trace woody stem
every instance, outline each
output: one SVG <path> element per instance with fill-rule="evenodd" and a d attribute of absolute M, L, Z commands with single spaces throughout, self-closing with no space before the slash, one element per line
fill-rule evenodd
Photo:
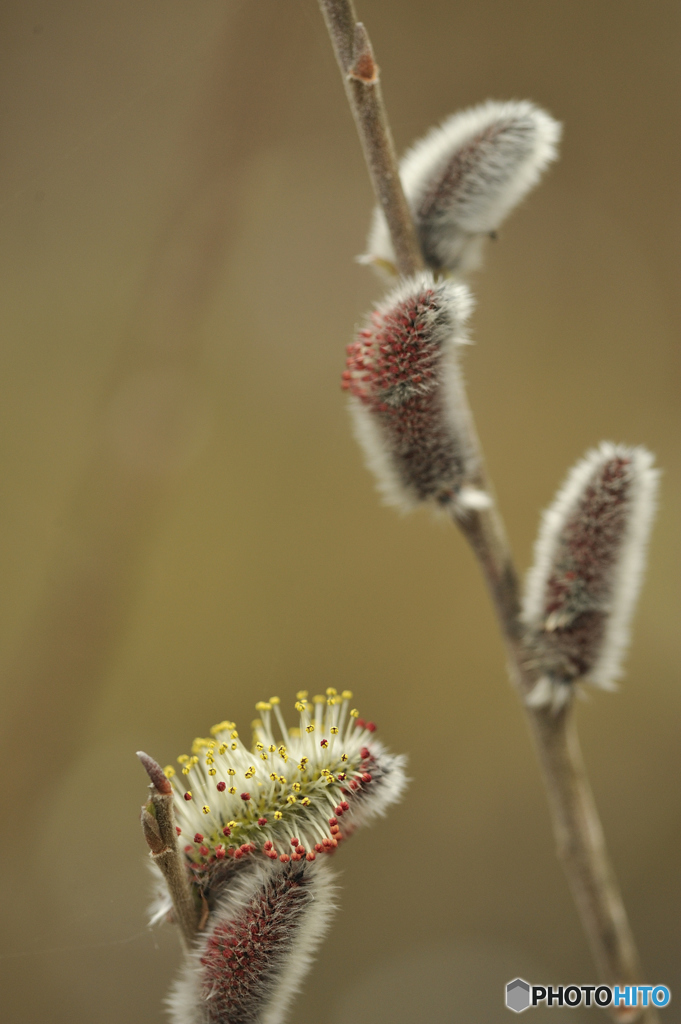
<path fill-rule="evenodd" d="M 454 519 L 475 553 L 488 587 L 506 646 L 511 676 L 522 700 L 546 789 L 559 860 L 562 864 L 599 973 L 606 984 L 628 985 L 642 981 L 638 955 L 610 858 L 580 750 L 572 706 L 568 704 L 557 715 L 547 709 L 529 707 L 524 700 L 538 681 L 521 630 L 518 577 L 499 510 L 494 504 L 490 509 L 472 510 Z M 366 28 L 357 21 L 352 0 L 319 0 L 345 85 L 377 199 L 386 218 L 399 272 L 405 276 L 424 268 L 414 224 L 400 182 L 392 138 L 378 80 L 378 70 Z M 471 449 L 479 453 L 477 479 L 469 481 L 491 495 L 494 491 L 487 475 L 470 408 L 460 410 L 469 427 Z M 656 1009 L 612 1008 L 613 1019 L 631 1024 L 659 1024 Z"/>

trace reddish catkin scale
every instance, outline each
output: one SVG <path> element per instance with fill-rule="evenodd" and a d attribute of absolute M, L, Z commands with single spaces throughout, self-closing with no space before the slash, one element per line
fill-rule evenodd
<path fill-rule="evenodd" d="M 473 302 L 465 286 L 424 273 L 400 283 L 375 310 L 349 350 L 341 386 L 351 394 L 351 409 L 358 438 L 387 502 L 409 509 L 424 502 L 458 509 L 489 506 L 489 498 L 472 484 L 478 469 L 456 350 L 466 340 L 464 326 Z M 356 727 L 364 730 L 368 723 L 357 718 Z"/>
<path fill-rule="evenodd" d="M 218 781 L 216 789 L 220 792 L 224 792 L 226 788 L 226 783 L 223 781 Z"/>

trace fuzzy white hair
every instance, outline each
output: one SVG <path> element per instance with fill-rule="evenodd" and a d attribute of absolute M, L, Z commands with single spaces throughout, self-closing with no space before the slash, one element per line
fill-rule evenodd
<path fill-rule="evenodd" d="M 629 627 L 645 569 L 647 544 L 655 512 L 659 473 L 653 466 L 654 456 L 643 447 L 630 447 L 603 441 L 598 448 L 590 451 L 573 467 L 550 507 L 544 512 L 536 545 L 534 565 L 527 575 L 522 614 L 522 620 L 529 630 L 536 632 L 546 628 L 546 588 L 565 526 L 589 485 L 606 463 L 614 459 L 626 459 L 630 465 L 626 525 L 614 566 L 604 633 L 596 659 L 584 679 L 605 689 L 613 689 L 615 680 L 620 676 L 622 661 L 629 643 Z M 552 695 L 544 677 L 530 696 L 529 703 L 536 705 L 552 703 L 556 705 L 556 694 Z"/>
<path fill-rule="evenodd" d="M 479 266 L 483 239 L 496 230 L 511 211 L 537 183 L 545 169 L 556 158 L 562 127 L 549 114 L 528 101 L 489 101 L 448 117 L 441 125 L 433 128 L 407 152 L 400 162 L 400 175 L 408 204 L 414 217 L 426 263 L 434 269 L 446 268 L 455 273 L 464 273 Z M 395 257 L 386 220 L 380 208 L 375 208 L 364 260 L 380 267 L 394 265 Z"/>
<path fill-rule="evenodd" d="M 471 446 L 472 429 L 458 357 L 458 346 L 469 344 L 466 323 L 474 306 L 474 300 L 468 288 L 463 284 L 444 280 L 436 281 L 430 272 L 423 272 L 400 282 L 375 308 L 377 316 L 382 319 L 398 306 L 424 290 L 433 290 L 447 317 L 447 326 L 439 325 L 434 332 L 433 340 L 437 342 L 442 352 L 438 370 L 438 384 L 442 397 L 443 425 L 454 443 L 467 474 L 473 474 L 478 468 L 476 455 Z M 387 504 L 396 506 L 406 513 L 423 504 L 423 498 L 409 484 L 401 470 L 399 458 L 392 449 L 389 433 L 374 411 L 357 397 L 351 395 L 349 406 L 356 438 L 364 452 L 366 464 L 376 478 L 378 490 Z M 454 500 L 454 507 L 460 510 L 488 508 L 491 503 L 489 496 L 478 488 L 466 483 L 464 478 Z"/>
<path fill-rule="evenodd" d="M 336 906 L 334 876 L 327 863 L 319 861 L 305 866 L 298 873 L 305 876 L 305 891 L 300 887 L 299 897 L 302 901 L 295 922 L 286 931 L 286 937 L 279 950 L 268 951 L 267 963 L 257 976 L 263 987 L 238 1012 L 238 1020 L 219 1015 L 211 1005 L 212 994 L 206 984 L 206 966 L 202 961 L 215 930 L 228 926 L 246 913 L 250 902 L 290 870 L 277 863 L 257 862 L 238 875 L 227 889 L 215 910 L 211 913 L 206 931 L 200 934 L 194 947 L 187 955 L 180 974 L 166 1000 L 172 1024 L 280 1024 L 312 964 L 319 945 L 328 928 Z"/>

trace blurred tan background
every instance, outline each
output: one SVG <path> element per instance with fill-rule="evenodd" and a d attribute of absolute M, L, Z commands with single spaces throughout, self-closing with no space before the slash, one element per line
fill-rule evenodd
<path fill-rule="evenodd" d="M 298 688 L 349 687 L 392 750 L 408 752 L 413 781 L 404 804 L 341 851 L 341 911 L 294 1012 L 295 1021 L 488 1024 L 504 1021 L 503 984 L 518 973 L 534 982 L 587 983 L 595 978 L 553 846 L 541 787 L 518 702 L 508 684 L 488 601 L 471 557 L 451 526 L 381 508 L 349 428 L 339 382 L 345 343 L 382 286 L 352 259 L 362 250 L 372 197 L 330 47 L 314 0 L 5 1 L 0 10 L 0 157 L 2 573 L 2 1020 L 12 1024 L 136 1024 L 163 1020 L 162 999 L 179 958 L 173 931 L 145 929 L 148 877 L 137 819 L 146 781 L 133 753 L 141 746 L 166 764 L 216 720 L 233 716 L 247 732 L 255 701 L 277 692 L 289 708 Z M 505 227 L 473 284 L 478 302 L 466 367 L 472 401 L 519 565 L 527 568 L 539 513 L 576 457 L 602 438 L 647 444 L 664 467 L 661 508 L 625 680 L 618 696 L 598 694 L 579 708 L 585 754 L 650 982 L 671 985 L 675 1000 L 663 1019 L 681 1020 L 679 567 L 681 483 L 679 440 L 681 7 L 673 0 L 456 0 L 356 0 L 374 40 L 398 149 L 451 111 L 489 98 L 532 98 L 566 124 L 562 161 Z"/>

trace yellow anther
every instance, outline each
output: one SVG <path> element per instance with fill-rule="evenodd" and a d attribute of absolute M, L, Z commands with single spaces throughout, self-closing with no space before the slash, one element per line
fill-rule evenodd
<path fill-rule="evenodd" d="M 286 748 L 283 744 L 278 747 L 278 752 L 282 757 L 287 753 Z"/>
<path fill-rule="evenodd" d="M 296 698 L 300 701 L 305 700 L 308 696 L 308 691 L 306 690 L 301 690 L 296 693 Z"/>
<path fill-rule="evenodd" d="M 251 723 L 251 729 L 255 731 L 260 730 L 262 727 L 262 723 L 261 719 L 254 719 Z"/>
<path fill-rule="evenodd" d="M 195 755 L 191 757 L 190 762 L 192 764 L 197 764 L 199 760 L 199 756 Z"/>
<path fill-rule="evenodd" d="M 301 730 L 297 727 L 293 727 L 288 730 L 290 737 L 297 738 L 301 736 Z"/>
<path fill-rule="evenodd" d="M 233 786 L 229 788 L 228 792 L 233 795 L 236 793 L 236 788 Z"/>
<path fill-rule="evenodd" d="M 220 745 L 219 750 L 219 755 L 223 755 L 227 749 L 228 745 L 224 743 Z"/>
<path fill-rule="evenodd" d="M 260 701 L 256 703 L 255 707 L 257 711 L 266 711 L 271 710 L 271 703 L 263 701 Z"/>
<path fill-rule="evenodd" d="M 214 763 L 214 758 L 210 755 L 206 757 L 205 764 L 210 765 Z"/>
<path fill-rule="evenodd" d="M 335 696 L 336 696 L 337 692 L 336 688 L 330 687 L 326 688 L 326 695 L 330 697 Z"/>
<path fill-rule="evenodd" d="M 182 773 L 186 775 L 188 775 L 191 769 L 191 765 L 187 765 L 182 769 Z"/>
<path fill-rule="evenodd" d="M 282 812 L 280 811 L 275 811 L 274 816 L 275 820 L 281 820 L 283 816 Z"/>
<path fill-rule="evenodd" d="M 189 759 L 188 755 L 184 754 L 180 755 L 177 759 L 178 763 L 182 764 L 186 763 Z"/>
<path fill-rule="evenodd" d="M 256 749 L 259 751 L 261 751 L 265 749 L 264 744 L 260 743 L 262 742 L 257 742 L 259 743 L 256 743 Z"/>
<path fill-rule="evenodd" d="M 214 768 L 210 768 L 208 774 L 212 776 L 214 776 L 216 773 L 216 769 Z"/>
<path fill-rule="evenodd" d="M 263 761 L 267 761 L 268 760 L 268 756 L 267 752 L 263 752 L 260 756 Z"/>
<path fill-rule="evenodd" d="M 279 775 L 279 780 L 282 785 L 286 785 L 287 781 L 287 780 L 282 774 L 280 777 Z"/>
<path fill-rule="evenodd" d="M 192 754 L 197 754 L 203 749 L 208 746 L 210 741 L 201 737 L 198 737 L 194 739 L 192 746 Z"/>
<path fill-rule="evenodd" d="M 338 727 L 335 726 L 331 727 L 330 732 L 332 735 L 336 735 L 340 732 L 339 731 Z"/>
<path fill-rule="evenodd" d="M 303 756 L 300 760 L 301 764 L 305 765 L 308 763 L 309 759 L 307 756 Z"/>
<path fill-rule="evenodd" d="M 301 762 L 298 766 L 298 771 L 303 772 L 306 770 L 306 765 Z"/>
<path fill-rule="evenodd" d="M 326 768 L 325 768 L 321 770 L 321 775 L 326 778 L 330 776 L 331 772 Z"/>
<path fill-rule="evenodd" d="M 202 808 L 202 812 L 205 814 L 206 814 L 210 813 L 210 809 L 208 805 L 204 805 Z"/>
<path fill-rule="evenodd" d="M 355 718 L 359 717 L 359 713 L 358 709 L 354 708 L 356 709 L 351 709 L 350 714 L 351 716 Z"/>
<path fill-rule="evenodd" d="M 322 704 L 326 702 L 325 697 L 322 695 L 315 695 L 313 698 L 313 703 L 316 704 Z"/>
<path fill-rule="evenodd" d="M 231 745 L 230 749 L 234 751 L 236 751 L 238 748 L 238 744 L 235 742 L 234 741 Z"/>
<path fill-rule="evenodd" d="M 270 773 L 269 777 L 271 781 L 275 782 L 278 780 L 278 776 L 275 772 L 271 772 L 273 773 Z"/>
<path fill-rule="evenodd" d="M 292 785 L 292 789 L 296 792 L 300 792 L 302 787 L 300 783 L 297 782 Z"/>
<path fill-rule="evenodd" d="M 292 805 L 296 803 L 297 802 L 297 798 L 295 795 L 291 794 L 285 799 L 287 799 L 287 803 Z"/>
<path fill-rule="evenodd" d="M 341 756 L 341 761 L 343 762 L 347 762 L 348 760 L 348 755 L 344 753 Z"/>
<path fill-rule="evenodd" d="M 342 691 L 342 698 L 346 700 L 351 700 L 353 696 L 353 692 L 349 690 L 346 690 Z"/>
<path fill-rule="evenodd" d="M 210 734 L 214 736 L 221 732 L 227 731 L 235 728 L 235 723 L 228 721 L 223 721 L 211 727 Z"/>
<path fill-rule="evenodd" d="M 172 765 L 167 765 L 163 771 L 165 776 L 170 779 L 175 776 L 176 772 Z"/>
<path fill-rule="evenodd" d="M 230 768 L 227 769 L 227 774 L 231 776 L 233 776 L 237 773 L 236 772 L 234 769 Z"/>
<path fill-rule="evenodd" d="M 306 731 L 307 733 L 311 733 L 315 731 L 315 727 L 314 723 L 312 723 L 306 727 Z"/>
<path fill-rule="evenodd" d="M 268 750 L 271 754 L 272 753 L 276 752 L 276 748 L 274 744 L 270 744 L 268 748 Z"/>
<path fill-rule="evenodd" d="M 231 739 L 235 740 L 236 739 L 238 738 L 238 732 L 235 728 L 231 733 Z"/>
<path fill-rule="evenodd" d="M 301 702 L 302 701 L 297 701 L 294 706 L 296 711 L 300 713 L 304 712 L 305 708 L 305 703 Z"/>
<path fill-rule="evenodd" d="M 272 697 L 270 697 L 269 700 L 270 705 L 279 705 L 280 703 L 280 698 L 276 696 Z"/>
<path fill-rule="evenodd" d="M 301 804 L 306 807 L 310 805 L 311 801 L 308 797 L 304 797 L 301 801 Z"/>
<path fill-rule="evenodd" d="M 185 795 L 190 798 L 192 798 L 192 792 L 187 790 Z"/>
<path fill-rule="evenodd" d="M 235 829 L 235 828 L 239 827 L 240 823 L 236 821 L 232 820 L 227 822 L 227 826 L 231 829 Z"/>

